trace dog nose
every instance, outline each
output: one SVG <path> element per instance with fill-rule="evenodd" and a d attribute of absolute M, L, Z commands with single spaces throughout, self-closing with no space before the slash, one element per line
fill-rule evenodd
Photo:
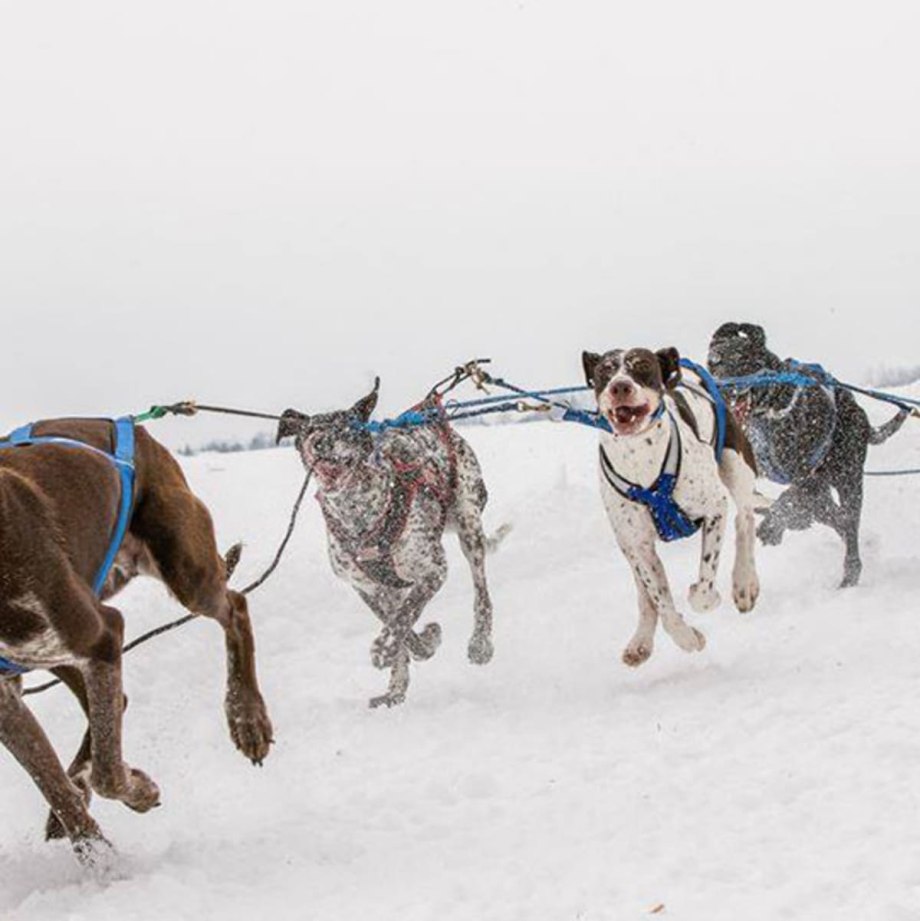
<path fill-rule="evenodd" d="M 635 389 L 632 383 L 628 380 L 623 379 L 619 379 L 612 382 L 610 386 L 610 392 L 613 398 L 617 400 L 625 400 L 630 398 L 634 393 Z"/>

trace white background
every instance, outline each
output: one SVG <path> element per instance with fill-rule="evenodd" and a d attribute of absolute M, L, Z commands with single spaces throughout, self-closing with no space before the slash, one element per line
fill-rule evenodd
<path fill-rule="evenodd" d="M 334 3 L 167 0 L 157 3 L 33 1 L 0 3 L 0 308 L 3 320 L 0 429 L 43 415 L 121 413 L 184 397 L 263 408 L 327 409 L 353 400 L 380 373 L 384 411 L 402 409 L 456 362 L 474 355 L 492 356 L 498 370 L 531 386 L 578 382 L 580 349 L 673 344 L 700 358 L 713 328 L 726 318 L 763 320 L 779 353 L 822 362 L 843 376 L 859 377 L 879 365 L 915 365 L 920 237 L 920 69 L 916 52 L 920 8 L 914 2 L 597 2 L 338 0 Z M 163 423 L 160 434 L 173 444 L 249 430 L 227 420 Z"/>

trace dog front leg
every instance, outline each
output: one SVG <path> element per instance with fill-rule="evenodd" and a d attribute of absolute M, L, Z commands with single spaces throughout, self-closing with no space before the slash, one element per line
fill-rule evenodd
<path fill-rule="evenodd" d="M 633 573 L 636 585 L 639 602 L 639 620 L 635 633 L 622 655 L 622 661 L 627 665 L 635 668 L 646 662 L 653 652 L 655 634 L 658 622 L 658 612 L 650 597 L 645 585 L 634 568 Z"/>
<path fill-rule="evenodd" d="M 394 618 L 390 612 L 397 606 L 394 598 L 395 590 L 384 587 L 368 590 L 356 586 L 356 591 L 383 625 L 383 629 L 372 645 L 371 650 L 372 662 L 376 668 L 387 668 L 392 664 L 392 654 L 386 651 L 391 648 L 391 624 Z M 429 623 L 420 634 L 410 629 L 405 636 L 406 644 L 412 658 L 421 661 L 431 658 L 437 650 L 441 641 L 441 629 L 438 623 Z"/>
<path fill-rule="evenodd" d="M 439 556 L 433 569 L 411 589 L 384 631 L 386 664 L 392 669 L 387 693 L 370 700 L 370 707 L 374 708 L 384 705 L 390 707 L 404 702 L 409 683 L 409 638 L 418 619 L 427 604 L 440 588 L 446 576 L 446 562 Z M 435 644 L 440 641 L 440 630 L 429 637 L 427 627 L 423 634 L 424 639 Z"/>
<path fill-rule="evenodd" d="M 725 516 L 727 502 L 723 499 L 719 505 L 718 511 L 704 519 L 702 527 L 702 539 L 699 576 L 698 581 L 689 588 L 688 601 L 695 612 L 702 613 L 712 611 L 721 603 L 720 594 L 715 586 L 726 525 Z"/>
<path fill-rule="evenodd" d="M 655 550 L 653 543 L 649 542 L 636 549 L 627 550 L 627 555 L 632 566 L 637 580 L 643 586 L 667 633 L 680 648 L 688 652 L 701 651 L 705 646 L 705 637 L 701 632 L 689 626 L 676 609 L 663 565 Z"/>
<path fill-rule="evenodd" d="M 273 728 L 257 681 L 254 638 L 246 598 L 238 592 L 227 590 L 224 605 L 214 616 L 224 630 L 227 659 L 227 687 L 225 699 L 225 708 L 230 734 L 235 745 L 253 764 L 261 766 L 273 742 Z"/>

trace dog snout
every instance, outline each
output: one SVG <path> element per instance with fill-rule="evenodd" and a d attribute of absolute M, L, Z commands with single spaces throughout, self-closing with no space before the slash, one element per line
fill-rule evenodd
<path fill-rule="evenodd" d="M 280 442 L 283 438 L 295 436 L 301 432 L 309 421 L 309 417 L 304 414 L 292 409 L 289 409 L 284 411 L 280 419 L 276 435 L 276 443 Z"/>
<path fill-rule="evenodd" d="M 625 378 L 618 378 L 611 382 L 609 386 L 609 391 L 612 398 L 616 401 L 628 401 L 634 396 L 636 389 L 633 383 L 629 380 Z"/>

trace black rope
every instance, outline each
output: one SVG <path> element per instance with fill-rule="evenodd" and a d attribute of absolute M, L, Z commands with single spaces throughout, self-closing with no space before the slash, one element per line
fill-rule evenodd
<path fill-rule="evenodd" d="M 216 413 L 280 421 L 282 417 L 277 415 L 255 411 L 242 410 L 233 408 L 213 406 L 198 403 L 194 404 L 197 411 Z"/>
<path fill-rule="evenodd" d="M 240 594 L 247 596 L 263 585 L 274 572 L 279 564 L 295 529 L 296 522 L 312 476 L 312 469 L 309 469 L 294 504 L 286 532 L 270 565 L 259 578 L 240 590 Z M 152 639 L 179 627 L 200 616 L 195 614 L 188 614 L 178 619 L 155 628 L 139 636 L 124 646 L 122 652 L 124 654 Z M 60 679 L 54 679 L 43 684 L 28 688 L 23 691 L 23 696 L 40 693 L 62 683 Z"/>

